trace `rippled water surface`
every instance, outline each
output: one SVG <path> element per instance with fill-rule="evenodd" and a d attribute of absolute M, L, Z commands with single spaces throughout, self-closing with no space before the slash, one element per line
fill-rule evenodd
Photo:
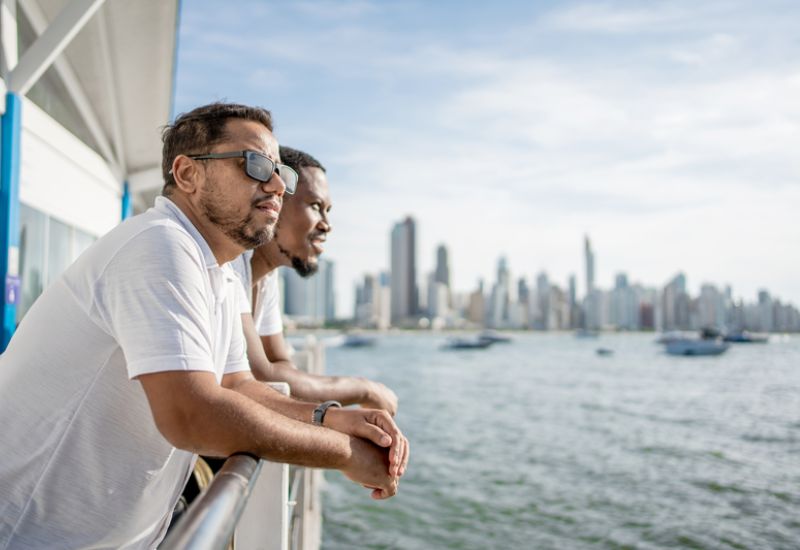
<path fill-rule="evenodd" d="M 442 336 L 409 333 L 382 337 L 373 349 L 329 348 L 327 373 L 367 376 L 384 382 L 396 391 L 401 401 L 398 423 L 412 442 L 412 460 L 397 497 L 384 503 L 370 500 L 367 491 L 329 471 L 325 495 L 323 548 L 578 548 L 800 548 L 800 338 L 781 338 L 766 345 L 741 345 L 716 358 L 678 358 L 664 355 L 649 335 L 608 335 L 596 340 L 582 340 L 566 334 L 525 334 L 485 351 L 442 351 Z M 593 350 L 601 346 L 615 350 L 613 357 L 598 357 Z"/>

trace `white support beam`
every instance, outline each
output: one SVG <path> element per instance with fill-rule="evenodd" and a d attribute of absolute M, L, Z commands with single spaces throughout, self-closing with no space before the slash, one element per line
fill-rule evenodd
<path fill-rule="evenodd" d="M 18 36 L 16 18 L 16 0 L 0 0 L 0 47 L 2 50 L 2 59 L 0 59 L 0 76 L 5 80 L 12 69 L 16 66 L 18 59 Z"/>
<path fill-rule="evenodd" d="M 76 74 L 71 65 L 64 56 L 60 56 L 53 61 L 53 66 L 56 70 L 92 137 L 97 144 L 101 154 L 109 164 L 116 178 L 120 181 L 124 180 L 125 169 L 119 158 L 112 150 L 111 144 L 100 123 L 99 119 Z M 19 4 L 37 36 L 43 35 L 48 27 L 47 20 L 37 0 L 19 0 Z"/>
<path fill-rule="evenodd" d="M 23 96 L 53 62 L 92 16 L 102 5 L 105 0 L 74 0 L 65 5 L 61 12 L 49 25 L 46 30 L 24 54 L 17 65 L 11 72 L 8 79 L 8 89 Z"/>
<path fill-rule="evenodd" d="M 108 37 L 106 12 L 100 12 L 98 16 L 100 43 L 99 49 L 102 61 L 102 68 L 105 74 L 103 80 L 106 85 L 106 93 L 109 100 L 111 125 L 113 140 L 117 161 L 123 173 L 127 173 L 127 161 L 125 157 L 125 153 L 119 104 L 117 100 L 118 96 L 117 81 L 118 83 L 117 74 L 111 59 L 110 46 L 110 42 Z"/>

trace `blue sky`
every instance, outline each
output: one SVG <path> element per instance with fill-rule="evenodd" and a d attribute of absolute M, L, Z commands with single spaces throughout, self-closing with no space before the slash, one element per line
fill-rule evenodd
<path fill-rule="evenodd" d="M 686 272 L 693 292 L 704 282 L 733 286 L 734 294 L 752 301 L 759 287 L 800 306 L 800 22 L 800 4 L 794 1 L 552 2 L 347 1 L 337 2 L 219 2 L 183 0 L 175 104 L 177 113 L 218 98 L 260 105 L 273 111 L 279 142 L 311 152 L 326 166 L 333 196 L 333 229 L 326 255 L 336 262 L 339 315 L 351 315 L 354 283 L 364 274 L 388 268 L 390 226 L 410 213 L 417 219 L 419 280 L 434 266 L 436 244 L 448 245 L 455 289 L 472 290 L 480 276 L 491 282 L 499 255 L 507 256 L 513 276 L 531 279 L 542 269 L 563 287 L 570 272 L 579 274 L 579 293 L 583 293 L 582 237 L 589 233 L 595 250 L 599 285 L 610 288 L 615 273 L 625 271 L 630 280 L 660 287 L 679 270 Z"/>

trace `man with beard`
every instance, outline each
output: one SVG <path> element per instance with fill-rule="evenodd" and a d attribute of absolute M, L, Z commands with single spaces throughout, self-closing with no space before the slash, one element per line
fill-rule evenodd
<path fill-rule="evenodd" d="M 252 316 L 248 313 L 243 314 L 242 321 L 248 345 L 248 359 L 254 374 L 259 380 L 288 382 L 293 396 L 308 401 L 334 400 L 342 404 L 360 404 L 365 407 L 382 409 L 395 416 L 397 408 L 397 398 L 394 392 L 382 384 L 363 378 L 312 375 L 299 370 L 292 364 L 288 347 L 283 337 L 278 290 L 278 266 L 289 266 L 305 278 L 317 272 L 319 259 L 328 234 L 332 228 L 329 217 L 331 202 L 325 168 L 310 154 L 281 145 L 280 158 L 299 175 L 296 193 L 286 197 L 277 225 L 275 238 L 236 259 L 232 264 L 252 299 Z"/>
<path fill-rule="evenodd" d="M 297 177 L 290 167 L 281 164 L 268 110 L 232 104 L 210 104 L 178 117 L 163 133 L 163 194 L 153 208 L 124 222 L 96 242 L 43 293 L 28 312 L 0 360 L 0 421 L 3 427 L 0 464 L 0 548 L 155 548 L 163 537 L 172 510 L 198 453 L 223 457 L 240 451 L 273 460 L 315 467 L 336 468 L 355 481 L 373 489 L 373 498 L 386 498 L 395 494 L 405 440 L 386 411 L 330 409 L 321 419 L 315 405 L 292 400 L 254 380 L 247 363 L 241 325 L 242 287 L 227 263 L 248 248 L 261 245 L 271 237 L 286 189 L 293 191 Z"/>

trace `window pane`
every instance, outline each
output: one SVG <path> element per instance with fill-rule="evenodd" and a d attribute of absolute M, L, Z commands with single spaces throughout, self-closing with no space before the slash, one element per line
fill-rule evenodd
<path fill-rule="evenodd" d="M 20 210 L 20 223 L 21 227 L 20 240 L 20 271 L 22 288 L 21 293 L 21 299 L 17 309 L 17 321 L 18 323 L 43 290 L 45 262 L 46 228 L 46 216 L 41 212 L 22 204 Z"/>
<path fill-rule="evenodd" d="M 73 228 L 73 244 L 71 261 L 75 261 L 96 239 L 95 237 L 77 229 Z"/>
<path fill-rule="evenodd" d="M 48 258 L 47 267 L 47 277 L 45 285 L 48 285 L 58 278 L 63 271 L 71 264 L 71 227 L 63 223 L 51 218 L 49 222 Z"/>

